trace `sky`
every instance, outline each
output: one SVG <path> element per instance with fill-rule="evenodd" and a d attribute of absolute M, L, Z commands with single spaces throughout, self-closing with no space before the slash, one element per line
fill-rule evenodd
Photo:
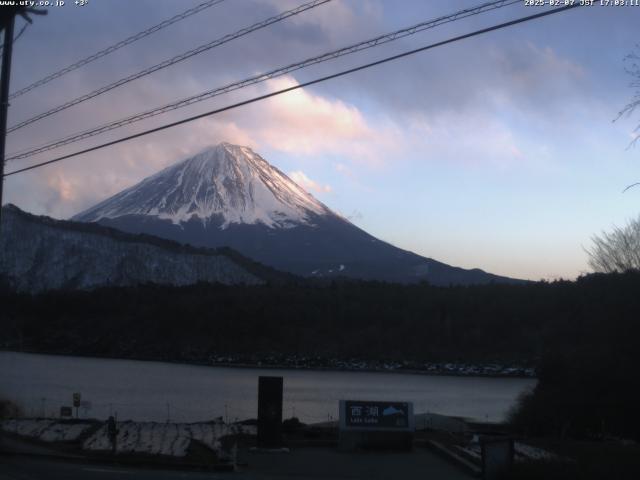
<path fill-rule="evenodd" d="M 594 234 L 622 225 L 639 214 L 640 188 L 622 189 L 640 179 L 640 147 L 630 147 L 640 114 L 615 119 L 635 93 L 625 57 L 637 50 L 640 7 L 585 6 L 440 47 L 405 58 L 44 167 L 6 178 L 4 203 L 12 203 L 29 212 L 65 219 L 210 145 L 225 141 L 249 146 L 331 208 L 370 233 L 397 246 L 452 265 L 525 279 L 571 279 L 589 271 L 586 251 Z M 483 3 L 479 1 L 431 0 L 335 0 L 201 54 L 8 134 L 7 150 L 9 154 L 316 55 Z M 11 101 L 8 124 L 12 125 L 128 75 L 301 4 L 304 0 L 227 0 Z M 191 7 L 203 0 L 91 0 L 80 8 L 68 0 L 63 7 L 49 7 L 47 16 L 38 16 L 14 44 L 11 92 Z M 525 6 L 524 2 L 447 24 L 366 51 L 340 58 L 27 159 L 7 162 L 8 171 L 349 68 L 550 8 Z M 16 32 L 24 23 L 16 20 Z"/>

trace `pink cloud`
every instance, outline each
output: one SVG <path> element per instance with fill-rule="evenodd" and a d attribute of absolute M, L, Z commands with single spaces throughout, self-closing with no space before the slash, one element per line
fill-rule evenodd
<path fill-rule="evenodd" d="M 259 123 L 246 125 L 253 138 L 262 145 L 290 154 L 306 156 L 339 155 L 357 163 L 379 166 L 385 164 L 391 153 L 397 153 L 403 149 L 402 135 L 394 125 L 389 122 L 378 119 L 368 118 L 356 107 L 339 100 L 330 99 L 313 93 L 306 89 L 298 89 L 273 98 L 261 105 L 258 113 Z M 270 91 L 279 90 L 299 84 L 293 77 L 287 76 L 266 82 L 266 89 Z"/>
<path fill-rule="evenodd" d="M 309 178 L 303 171 L 298 170 L 289 173 L 289 177 L 295 182 L 306 190 L 309 191 L 313 191 L 319 193 L 328 193 L 332 191 L 332 187 L 328 184 L 322 185 Z"/>

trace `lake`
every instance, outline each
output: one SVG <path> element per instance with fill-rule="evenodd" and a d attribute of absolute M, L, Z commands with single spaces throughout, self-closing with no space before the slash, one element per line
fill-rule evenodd
<path fill-rule="evenodd" d="M 319 422 L 337 418 L 339 399 L 413 401 L 415 413 L 427 412 L 467 417 L 485 421 L 501 421 L 520 393 L 533 387 L 537 380 L 526 378 L 502 378 L 418 375 L 414 374 L 217 367 L 199 366 L 146 361 L 104 359 L 6 352 L 0 352 L 0 396 L 20 403 L 28 416 L 58 415 L 60 406 L 71 406 L 73 392 L 80 392 L 84 404 L 79 410 L 80 417 L 105 418 L 110 414 L 117 414 L 118 420 L 167 421 L 195 422 L 220 417 L 230 420 L 257 417 L 257 384 L 259 375 L 284 376 L 284 417 L 296 416 L 306 423 Z"/>

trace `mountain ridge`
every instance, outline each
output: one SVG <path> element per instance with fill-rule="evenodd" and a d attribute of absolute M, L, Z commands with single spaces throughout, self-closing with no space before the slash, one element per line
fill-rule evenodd
<path fill-rule="evenodd" d="M 0 273 L 6 276 L 10 284 L 19 291 L 37 292 L 54 289 L 88 289 L 103 286 L 124 286 L 152 283 L 171 285 L 188 285 L 200 282 L 253 285 L 267 283 L 285 283 L 294 279 L 290 274 L 282 273 L 251 260 L 228 248 L 218 249 L 199 248 L 144 234 L 136 235 L 93 223 L 82 223 L 34 215 L 23 211 L 14 205 L 3 205 L 2 234 L 0 241 Z M 19 241 L 25 238 L 31 238 L 29 242 Z"/>

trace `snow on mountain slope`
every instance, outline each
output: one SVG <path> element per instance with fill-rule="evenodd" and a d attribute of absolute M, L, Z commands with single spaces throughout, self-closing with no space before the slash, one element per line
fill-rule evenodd
<path fill-rule="evenodd" d="M 252 273 L 227 255 L 211 250 L 188 248 L 166 240 L 135 236 L 97 225 L 86 225 L 31 215 L 10 204 L 3 208 L 0 242 L 0 273 L 16 290 L 34 293 L 52 289 L 90 289 L 103 286 L 128 286 L 152 283 L 170 285 L 189 285 L 201 282 L 254 285 L 265 283 L 262 279 Z"/>
<path fill-rule="evenodd" d="M 220 227 L 224 229 L 231 224 L 253 224 L 260 223 L 271 228 L 289 228 L 297 224 L 313 224 L 311 216 L 331 214 L 330 210 L 285 175 L 247 147 L 222 143 L 165 169 L 135 185 L 75 216 L 74 220 L 94 222 L 107 218 L 115 218 L 127 215 L 148 215 L 170 220 L 174 224 L 186 222 L 195 217 L 206 223 L 211 219 L 222 220 Z"/>

